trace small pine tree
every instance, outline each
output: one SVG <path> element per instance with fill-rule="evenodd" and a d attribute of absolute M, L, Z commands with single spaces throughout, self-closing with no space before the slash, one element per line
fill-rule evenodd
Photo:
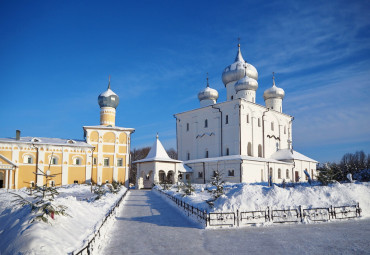
<path fill-rule="evenodd" d="M 215 172 L 214 170 L 214 175 L 211 179 L 211 185 L 217 188 L 215 189 L 209 189 L 209 192 L 211 192 L 213 196 L 214 199 L 216 199 L 222 195 L 224 194 L 224 190 L 223 185 L 224 187 L 224 182 L 222 179 L 223 174 L 217 170 Z"/>
<path fill-rule="evenodd" d="M 192 185 L 190 180 L 189 179 L 186 185 L 185 183 L 183 190 L 184 188 L 185 195 L 191 195 L 195 190 L 193 186 Z"/>
<path fill-rule="evenodd" d="M 338 168 L 337 164 L 333 163 L 327 163 L 322 167 L 318 168 L 318 172 L 317 179 L 323 185 L 327 185 L 331 183 L 335 182 L 337 176 L 339 171 L 338 172 Z"/>

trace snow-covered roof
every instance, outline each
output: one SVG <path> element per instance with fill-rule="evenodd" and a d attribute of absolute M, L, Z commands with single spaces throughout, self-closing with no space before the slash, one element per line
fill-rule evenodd
<path fill-rule="evenodd" d="M 101 125 L 98 125 L 94 126 L 83 126 L 84 131 L 86 129 L 103 129 L 112 130 L 125 131 L 129 131 L 133 133 L 136 130 L 133 128 L 129 128 L 114 126 L 107 126 Z"/>
<path fill-rule="evenodd" d="M 181 163 L 179 168 L 178 171 L 184 173 L 192 173 L 193 171 L 193 169 L 186 165 L 187 164 Z"/>
<path fill-rule="evenodd" d="M 248 156 L 244 155 L 230 155 L 228 156 L 217 157 L 207 158 L 196 159 L 192 160 L 184 161 L 185 164 L 195 163 L 208 162 L 220 161 L 233 160 L 246 160 L 263 162 L 280 163 L 289 164 L 293 164 L 289 162 L 284 162 L 269 158 L 269 159 L 257 157 Z"/>
<path fill-rule="evenodd" d="M 0 143 L 9 143 L 30 144 L 34 144 L 53 145 L 77 147 L 88 147 L 92 148 L 93 146 L 87 143 L 83 140 L 77 140 L 67 139 L 55 138 L 35 137 L 20 137 L 20 140 L 16 140 L 15 138 L 0 138 Z"/>
<path fill-rule="evenodd" d="M 156 139 L 156 140 L 152 146 L 148 154 L 145 159 L 134 161 L 133 163 L 147 162 L 154 161 L 159 161 L 172 162 L 179 163 L 183 161 L 176 160 L 169 157 L 161 142 L 159 140 L 158 135 Z"/>
<path fill-rule="evenodd" d="M 306 156 L 296 151 L 292 151 L 289 149 L 280 149 L 271 156 L 272 159 L 279 160 L 295 160 L 293 159 L 299 160 L 313 162 L 317 162 L 315 163 L 319 162 Z"/>

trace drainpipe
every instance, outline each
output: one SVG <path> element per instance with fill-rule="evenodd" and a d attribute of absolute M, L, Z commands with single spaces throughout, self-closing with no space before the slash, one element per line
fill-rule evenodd
<path fill-rule="evenodd" d="M 241 159 L 240 166 L 240 183 L 242 183 L 242 169 L 243 159 Z"/>
<path fill-rule="evenodd" d="M 221 156 L 223 156 L 223 139 L 222 124 L 222 110 L 221 112 L 220 108 L 214 107 L 214 105 L 211 106 L 211 107 L 218 110 L 220 113 L 220 125 L 221 123 L 220 130 L 220 138 L 221 142 L 220 140 L 221 144 Z"/>
<path fill-rule="evenodd" d="M 177 122 L 178 120 L 176 116 L 176 115 L 173 115 L 173 116 L 176 120 L 176 147 L 177 155 L 177 159 L 179 159 L 179 155 L 178 144 L 178 129 L 177 131 L 178 127 L 178 126 Z"/>
<path fill-rule="evenodd" d="M 269 107 L 267 110 L 263 112 L 262 121 L 262 133 L 263 143 L 262 141 L 263 145 L 263 157 L 266 158 L 265 153 L 265 146 L 266 148 L 265 143 L 265 138 L 264 125 L 264 121 L 265 113 L 269 111 Z"/>
<path fill-rule="evenodd" d="M 206 183 L 205 178 L 205 162 L 201 162 L 203 163 L 203 177 L 204 185 Z"/>

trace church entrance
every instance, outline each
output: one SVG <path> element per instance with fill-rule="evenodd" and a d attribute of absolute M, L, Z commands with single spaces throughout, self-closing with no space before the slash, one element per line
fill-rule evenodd
<path fill-rule="evenodd" d="M 148 174 L 144 177 L 144 181 L 143 184 L 145 189 L 151 189 L 153 186 L 153 171 L 150 171 L 149 174 Z"/>

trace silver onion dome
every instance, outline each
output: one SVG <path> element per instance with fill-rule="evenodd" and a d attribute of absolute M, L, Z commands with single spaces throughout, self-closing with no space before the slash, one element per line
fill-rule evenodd
<path fill-rule="evenodd" d="M 117 108 L 117 107 L 119 103 L 119 99 L 118 95 L 113 92 L 110 87 L 110 76 L 109 78 L 108 89 L 99 95 L 98 99 L 98 103 L 100 107 L 108 107 Z"/>
<path fill-rule="evenodd" d="M 219 96 L 218 91 L 209 87 L 208 79 L 208 75 L 207 78 L 207 87 L 203 90 L 198 93 L 198 97 L 199 101 L 206 100 L 217 100 Z"/>
<path fill-rule="evenodd" d="M 255 79 L 251 78 L 246 75 L 244 77 L 236 82 L 234 86 L 236 93 L 238 93 L 238 91 L 245 90 L 252 90 L 256 91 L 258 88 L 258 83 Z"/>
<path fill-rule="evenodd" d="M 265 100 L 273 98 L 278 98 L 283 99 L 285 95 L 285 93 L 283 89 L 276 86 L 275 83 L 275 79 L 273 75 L 273 86 L 270 88 L 265 90 L 263 95 L 264 99 Z"/>
<path fill-rule="evenodd" d="M 223 72 L 222 76 L 222 80 L 225 86 L 230 82 L 237 81 L 241 79 L 246 75 L 251 78 L 258 80 L 258 73 L 255 67 L 252 65 L 248 63 L 243 59 L 240 48 L 240 43 L 238 46 L 238 50 L 234 63 L 226 67 Z"/>

